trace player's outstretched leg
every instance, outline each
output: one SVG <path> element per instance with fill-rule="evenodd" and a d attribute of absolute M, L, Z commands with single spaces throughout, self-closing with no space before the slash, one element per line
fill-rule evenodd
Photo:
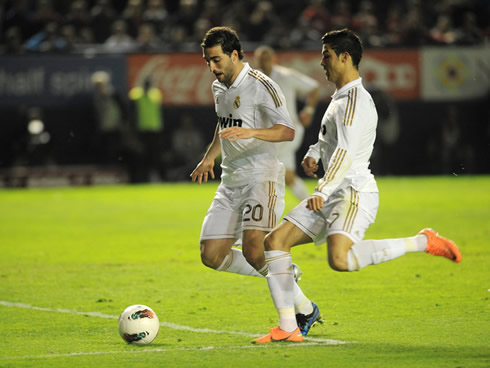
<path fill-rule="evenodd" d="M 303 342 L 303 336 L 299 328 L 298 328 L 292 332 L 282 331 L 278 325 L 276 328 L 272 328 L 270 333 L 258 339 L 254 340 L 255 343 L 267 343 L 284 341 L 291 342 Z"/>
<path fill-rule="evenodd" d="M 461 253 L 456 245 L 452 241 L 441 236 L 435 231 L 429 228 L 421 230 L 418 234 L 424 234 L 427 238 L 427 246 L 425 252 L 434 255 L 438 256 L 442 256 L 451 260 L 457 263 L 461 262 L 462 257 Z"/>

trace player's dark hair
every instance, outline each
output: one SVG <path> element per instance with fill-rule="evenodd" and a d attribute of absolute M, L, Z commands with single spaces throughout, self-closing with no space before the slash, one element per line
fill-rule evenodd
<path fill-rule="evenodd" d="M 359 68 L 359 64 L 361 60 L 363 51 L 363 47 L 362 42 L 358 36 L 352 31 L 349 29 L 345 28 L 340 30 L 334 30 L 326 33 L 322 38 L 322 44 L 328 44 L 333 51 L 337 54 L 337 56 L 344 52 L 349 53 L 352 59 L 353 66 L 357 69 Z"/>
<path fill-rule="evenodd" d="M 200 46 L 204 49 L 220 45 L 224 53 L 230 56 L 235 49 L 238 53 L 239 59 L 242 60 L 244 56 L 243 52 L 237 32 L 231 28 L 222 26 L 211 28 L 205 35 Z"/>

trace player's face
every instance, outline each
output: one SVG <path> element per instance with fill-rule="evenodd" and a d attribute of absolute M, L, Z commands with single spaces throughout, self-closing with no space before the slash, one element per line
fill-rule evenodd
<path fill-rule="evenodd" d="M 332 48 L 327 44 L 323 44 L 322 50 L 322 54 L 321 65 L 325 71 L 327 80 L 328 80 L 336 84 L 340 80 L 342 71 L 342 64 L 340 60 L 340 56 L 338 56 Z"/>
<path fill-rule="evenodd" d="M 237 60 L 239 60 L 237 51 L 235 51 L 230 55 L 225 54 L 222 49 L 221 45 L 203 49 L 203 56 L 210 70 L 216 77 L 218 81 L 224 84 L 229 87 L 233 82 L 237 74 L 236 71 Z"/>

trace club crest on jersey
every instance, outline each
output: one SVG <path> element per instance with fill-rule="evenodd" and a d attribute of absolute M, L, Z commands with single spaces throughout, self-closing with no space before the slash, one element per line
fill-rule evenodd
<path fill-rule="evenodd" d="M 235 101 L 233 103 L 233 107 L 234 109 L 238 109 L 240 106 L 240 96 L 236 96 Z"/>

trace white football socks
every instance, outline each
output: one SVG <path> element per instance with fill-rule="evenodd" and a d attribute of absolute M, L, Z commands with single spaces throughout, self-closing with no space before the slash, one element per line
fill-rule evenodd
<path fill-rule="evenodd" d="M 304 182 L 301 178 L 297 177 L 296 177 L 293 183 L 289 185 L 290 188 L 294 195 L 300 200 L 302 200 L 308 198 L 309 194 L 308 190 Z"/>
<path fill-rule="evenodd" d="M 221 271 L 259 277 L 266 277 L 268 271 L 267 263 L 261 270 L 257 271 L 253 266 L 251 266 L 248 262 L 240 249 L 232 248 L 229 254 L 225 256 L 225 257 L 222 263 L 216 270 Z"/>
<path fill-rule="evenodd" d="M 363 240 L 353 245 L 348 252 L 347 257 L 348 271 L 357 271 L 369 265 L 377 264 L 398 258 L 408 252 L 424 252 L 427 245 L 427 237 L 423 235 L 418 235 L 414 237 L 395 239 L 371 240 Z"/>
<path fill-rule="evenodd" d="M 313 307 L 311 301 L 307 298 L 294 280 L 291 253 L 282 251 L 265 251 L 266 262 L 269 266 L 269 272 L 267 278 L 269 289 L 279 316 L 279 326 L 282 330 L 290 332 L 294 331 L 297 327 L 296 317 L 296 313 L 309 314 L 313 311 Z"/>
<path fill-rule="evenodd" d="M 277 309 L 279 316 L 279 326 L 282 330 L 290 332 L 294 331 L 297 327 L 294 305 L 294 279 L 292 265 L 292 258 L 290 253 L 281 251 L 266 251 L 265 254 L 266 260 L 269 266 L 269 272 L 267 278 L 269 289 L 276 309 Z"/>

